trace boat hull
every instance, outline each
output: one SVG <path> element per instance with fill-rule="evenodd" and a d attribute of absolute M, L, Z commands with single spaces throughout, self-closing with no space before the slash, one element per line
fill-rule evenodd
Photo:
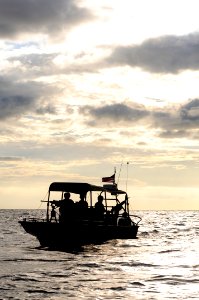
<path fill-rule="evenodd" d="M 134 224 L 126 226 L 122 226 L 106 224 L 102 222 L 84 222 L 86 221 L 67 223 L 63 223 L 35 221 L 30 221 L 24 220 L 19 222 L 22 226 L 26 232 L 36 237 L 39 241 L 42 247 L 57 248 L 67 248 L 73 246 L 80 246 L 88 244 L 97 244 L 102 243 L 108 240 L 115 239 L 132 239 L 136 238 L 139 226 Z"/>

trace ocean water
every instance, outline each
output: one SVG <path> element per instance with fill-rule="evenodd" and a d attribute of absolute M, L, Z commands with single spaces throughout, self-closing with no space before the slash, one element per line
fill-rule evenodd
<path fill-rule="evenodd" d="M 42 250 L 38 248 L 39 244 L 35 238 L 25 232 L 18 222 L 19 217 L 31 215 L 36 216 L 37 211 L 19 210 L 0 210 L 0 299 L 17 299 L 21 300 L 46 299 L 56 300 L 67 299 L 86 299 L 91 300 L 114 299 L 158 300 L 167 299 L 199 299 L 199 211 L 141 211 L 135 213 L 142 217 L 137 240 L 113 240 L 101 245 L 93 245 L 87 246 L 82 249 L 69 252 L 65 252 Z M 40 216 L 44 211 L 39 211 Z"/>

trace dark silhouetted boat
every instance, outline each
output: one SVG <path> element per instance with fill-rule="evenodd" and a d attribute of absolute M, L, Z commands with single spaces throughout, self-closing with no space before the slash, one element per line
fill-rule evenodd
<path fill-rule="evenodd" d="M 132 239 L 136 238 L 141 218 L 134 215 L 130 215 L 129 210 L 129 205 L 128 196 L 126 192 L 118 189 L 116 184 L 107 184 L 102 186 L 98 186 L 86 183 L 64 182 L 54 182 L 50 184 L 48 192 L 48 199 L 46 200 L 47 206 L 46 215 L 45 219 L 29 218 L 25 218 L 19 222 L 26 232 L 34 236 L 39 240 L 41 247 L 45 247 L 57 249 L 67 248 L 73 246 L 80 246 L 88 244 L 98 244 L 113 239 Z M 76 202 L 70 200 L 70 205 L 65 205 L 64 196 L 74 198 L 79 196 L 82 201 Z M 98 197 L 101 202 L 100 206 L 95 203 Z"/>

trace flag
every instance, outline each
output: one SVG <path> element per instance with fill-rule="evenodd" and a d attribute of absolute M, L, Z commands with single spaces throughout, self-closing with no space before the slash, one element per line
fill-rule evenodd
<path fill-rule="evenodd" d="M 104 177 L 102 178 L 102 182 L 108 182 L 115 183 L 115 174 L 111 175 L 113 176 L 108 177 Z"/>

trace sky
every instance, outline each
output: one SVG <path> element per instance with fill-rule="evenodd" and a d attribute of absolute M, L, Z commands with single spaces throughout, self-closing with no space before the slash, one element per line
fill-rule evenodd
<path fill-rule="evenodd" d="M 64 181 L 85 182 L 101 185 L 101 177 L 112 176 L 116 167 L 116 180 L 119 188 L 127 190 L 130 198 L 131 208 L 135 210 L 171 210 L 199 210 L 198 172 L 199 168 L 199 43 L 198 0 L 138 0 L 55 0 L 0 0 L 0 193 L 0 208 L 44 208 L 39 201 L 45 198 L 50 183 L 54 181 Z"/>

